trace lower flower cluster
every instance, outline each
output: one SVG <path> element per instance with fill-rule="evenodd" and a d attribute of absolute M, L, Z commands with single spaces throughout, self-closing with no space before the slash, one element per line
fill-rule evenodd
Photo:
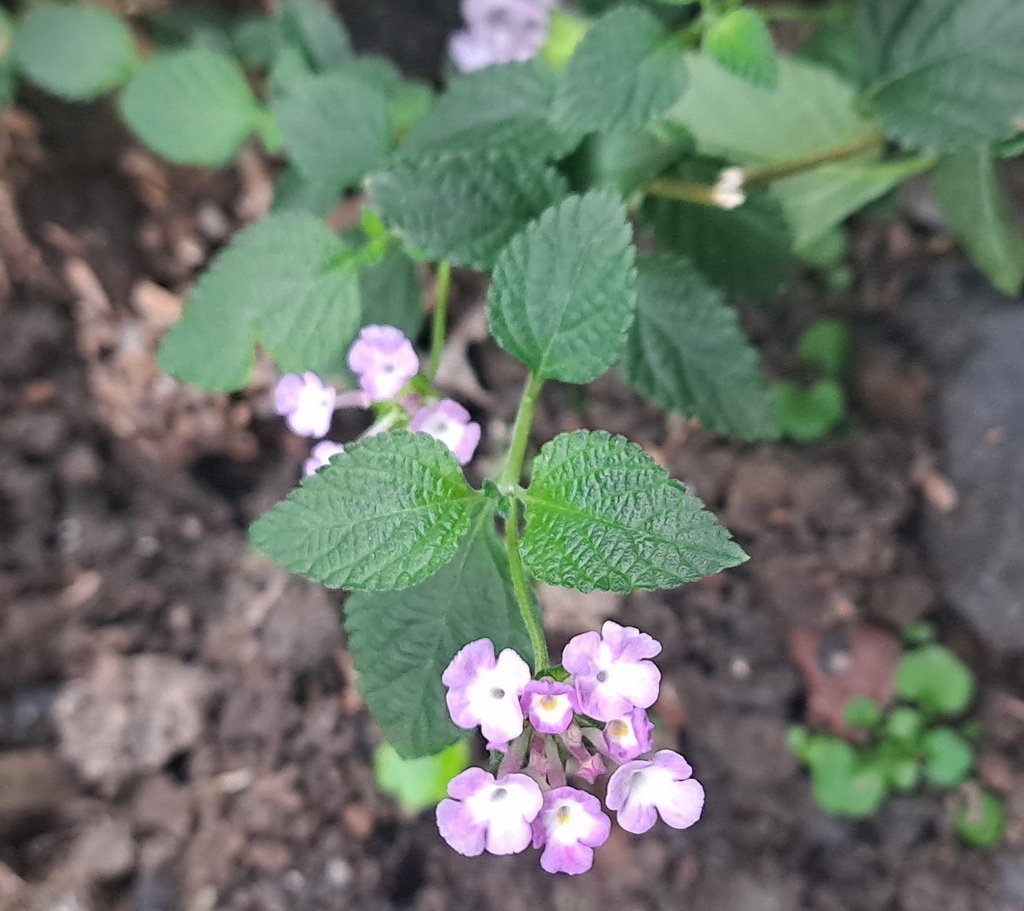
<path fill-rule="evenodd" d="M 526 662 L 510 648 L 497 653 L 488 638 L 471 642 L 456 654 L 442 675 L 449 711 L 455 724 L 464 729 L 480 728 L 491 749 L 503 755 L 494 774 L 479 768 L 468 769 L 449 782 L 448 797 L 437 806 L 436 817 L 440 834 L 453 849 L 467 856 L 519 853 L 529 847 L 542 848 L 541 867 L 550 873 L 580 874 L 592 868 L 595 850 L 610 836 L 611 820 L 596 797 L 566 783 L 573 775 L 592 785 L 611 767 L 604 804 L 624 830 L 640 835 L 653 827 L 659 817 L 672 828 L 685 829 L 700 819 L 705 793 L 684 757 L 670 750 L 652 751 L 653 726 L 645 711 L 657 700 L 661 673 L 650 659 L 660 654 L 661 644 L 638 629 L 607 621 L 600 631 L 577 635 L 564 647 L 561 665 L 533 678 Z"/>
<path fill-rule="evenodd" d="M 366 326 L 348 352 L 348 365 L 358 379 L 361 389 L 344 393 L 327 384 L 315 373 L 287 374 L 279 380 L 274 393 L 275 410 L 284 417 L 289 428 L 296 434 L 318 439 L 304 465 L 304 474 L 309 475 L 328 464 L 331 457 L 345 450 L 343 445 L 326 439 L 335 409 L 345 407 L 369 408 L 374 405 L 394 405 L 363 436 L 406 425 L 412 432 L 425 432 L 445 443 L 462 465 L 470 461 L 480 440 L 481 430 L 462 405 L 450 399 L 426 399 L 419 393 L 403 394 L 408 384 L 419 372 L 419 359 L 411 343 L 399 329 L 389 326 Z"/>

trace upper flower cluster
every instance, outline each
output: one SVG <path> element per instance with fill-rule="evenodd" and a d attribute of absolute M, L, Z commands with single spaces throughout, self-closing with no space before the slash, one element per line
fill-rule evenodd
<path fill-rule="evenodd" d="M 391 404 L 396 406 L 366 433 L 371 434 L 389 427 L 407 425 L 411 431 L 428 433 L 446 444 L 462 465 L 472 458 L 480 439 L 480 427 L 460 404 L 450 399 L 424 401 L 418 393 L 400 396 L 407 385 L 419 372 L 419 359 L 411 343 L 399 329 L 389 326 L 366 326 L 348 352 L 348 366 L 359 379 L 359 391 L 341 392 L 326 383 L 315 373 L 287 374 L 279 380 L 274 393 L 275 410 L 285 417 L 288 427 L 297 434 L 314 438 L 323 438 L 329 431 L 333 413 L 339 407 L 366 408 L 376 404 Z M 327 465 L 332 456 L 344 451 L 344 445 L 325 439 L 320 439 L 304 464 L 304 473 L 308 475 Z"/>
<path fill-rule="evenodd" d="M 555 4 L 555 0 L 462 0 L 461 11 L 467 27 L 452 36 L 449 49 L 451 57 L 457 68 L 465 73 L 493 65 L 528 60 L 537 54 L 545 44 L 549 28 L 549 13 Z"/>
<path fill-rule="evenodd" d="M 637 834 L 649 831 L 659 817 L 673 828 L 687 828 L 701 816 L 705 793 L 683 756 L 665 749 L 651 754 L 653 725 L 645 712 L 657 700 L 661 674 L 650 659 L 661 653 L 660 643 L 638 629 L 607 621 L 600 631 L 575 636 L 564 648 L 561 666 L 534 680 L 524 659 L 508 648 L 498 654 L 487 638 L 471 642 L 456 654 L 442 675 L 449 711 L 455 724 L 468 730 L 480 726 L 490 748 L 505 754 L 495 775 L 473 767 L 454 778 L 436 812 L 440 834 L 456 850 L 466 855 L 519 853 L 529 845 L 542 848 L 541 865 L 547 872 L 581 873 L 591 869 L 595 849 L 609 838 L 611 823 L 596 797 L 566 784 L 567 772 L 593 784 L 609 765 L 617 767 L 609 779 L 605 803 L 623 829 Z"/>

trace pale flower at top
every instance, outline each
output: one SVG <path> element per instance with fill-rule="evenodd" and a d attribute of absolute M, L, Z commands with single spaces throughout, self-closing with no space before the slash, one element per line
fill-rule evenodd
<path fill-rule="evenodd" d="M 442 682 L 448 689 L 446 701 L 452 719 L 457 726 L 469 730 L 479 725 L 491 748 L 500 748 L 521 734 L 524 726 L 524 714 L 519 700 L 531 679 L 530 668 L 520 656 L 510 649 L 505 649 L 497 656 L 492 642 L 486 638 L 466 644 L 453 658 L 442 674 Z"/>
<path fill-rule="evenodd" d="M 555 4 L 553 0 L 463 0 L 461 8 L 467 27 L 452 36 L 449 47 L 450 57 L 461 72 L 470 72 L 494 65 L 527 60 L 535 56 L 546 43 L 549 28 L 548 14 Z"/>
<path fill-rule="evenodd" d="M 661 676 L 657 667 L 649 660 L 660 653 L 661 645 L 650 636 L 633 627 L 623 627 L 613 621 L 605 621 L 600 634 L 592 631 L 573 637 L 563 650 L 562 663 L 566 671 L 573 675 L 577 711 L 601 721 L 611 721 L 621 718 L 634 708 L 649 708 L 657 700 Z"/>
<path fill-rule="evenodd" d="M 394 398 L 419 371 L 419 359 L 409 339 L 397 328 L 390 326 L 378 326 L 371 325 L 363 328 L 348 352 L 348 366 L 358 376 L 360 385 L 370 402 L 386 401 Z"/>

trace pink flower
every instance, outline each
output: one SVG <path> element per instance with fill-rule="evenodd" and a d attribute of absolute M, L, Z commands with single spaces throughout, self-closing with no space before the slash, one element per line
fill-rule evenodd
<path fill-rule="evenodd" d="M 673 751 L 663 750 L 656 753 L 651 760 L 635 760 L 618 767 L 609 780 L 606 801 L 608 808 L 617 812 L 617 821 L 622 828 L 634 834 L 642 834 L 653 827 L 659 814 L 667 825 L 680 830 L 691 826 L 700 818 L 705 798 L 704 790 L 700 783 L 692 778 L 692 769 L 683 757 Z"/>
<path fill-rule="evenodd" d="M 635 708 L 621 718 L 614 719 L 607 723 L 603 731 L 606 750 L 612 758 L 620 762 L 632 760 L 652 750 L 652 734 L 654 726 L 643 709 Z"/>
<path fill-rule="evenodd" d="M 410 430 L 414 432 L 425 432 L 447 445 L 460 463 L 464 465 L 470 461 L 480 440 L 481 429 L 479 424 L 469 420 L 470 416 L 467 410 L 460 404 L 450 399 L 445 399 L 434 405 L 423 407 L 416 411 L 410 423 Z"/>
<path fill-rule="evenodd" d="M 661 645 L 650 636 L 633 627 L 623 627 L 612 621 L 605 621 L 600 636 L 594 631 L 572 637 L 563 652 L 562 664 L 574 677 L 576 710 L 601 721 L 610 721 L 621 718 L 635 707 L 647 709 L 656 701 L 660 684 L 660 671 L 649 659 L 661 653 Z"/>
<path fill-rule="evenodd" d="M 545 872 L 575 874 L 587 872 L 593 865 L 594 849 L 605 843 L 610 835 L 611 823 L 596 797 L 571 787 L 560 787 L 545 793 L 543 800 L 543 807 L 533 823 L 533 847 L 544 847 L 540 863 Z"/>
<path fill-rule="evenodd" d="M 462 12 L 468 28 L 454 34 L 450 41 L 450 54 L 457 68 L 463 72 L 475 71 L 492 65 L 527 60 L 535 56 L 545 44 L 548 32 L 548 13 L 553 5 L 553 0 L 463 0 Z"/>
<path fill-rule="evenodd" d="M 531 825 L 543 806 L 543 797 L 537 783 L 525 774 L 512 774 L 496 780 L 493 775 L 479 768 L 470 768 L 453 778 L 448 786 L 448 797 L 440 802 L 436 809 L 436 820 L 440 834 L 453 849 L 466 856 L 477 856 L 485 850 L 491 854 L 504 855 L 521 852 L 531 843 Z"/>
<path fill-rule="evenodd" d="M 296 434 L 315 438 L 322 437 L 328 432 L 336 403 L 337 392 L 333 387 L 325 385 L 315 373 L 308 371 L 301 375 L 287 373 L 277 383 L 274 393 L 275 410 L 284 417 L 289 428 Z"/>
<path fill-rule="evenodd" d="M 331 457 L 344 452 L 344 446 L 328 440 L 322 440 L 312 447 L 309 458 L 304 462 L 303 473 L 307 476 L 313 474 L 319 469 L 328 465 Z"/>
<path fill-rule="evenodd" d="M 496 657 L 493 643 L 487 639 L 480 639 L 466 645 L 453 658 L 442 675 L 442 682 L 448 689 L 446 699 L 449 712 L 455 724 L 463 729 L 471 729 L 479 725 L 491 749 L 503 749 L 506 744 L 521 734 L 524 726 L 524 717 L 520 699 L 531 679 L 531 672 L 525 661 L 511 649 L 505 649 Z"/>
<path fill-rule="evenodd" d="M 521 700 L 522 707 L 536 731 L 547 734 L 561 734 L 567 730 L 573 718 L 573 711 L 570 699 L 573 689 L 570 685 L 547 680 L 532 681 L 527 685 Z"/>
<path fill-rule="evenodd" d="M 348 352 L 348 366 L 358 376 L 361 387 L 372 402 L 389 400 L 395 397 L 410 379 L 419 372 L 419 360 L 411 343 L 399 329 L 389 326 L 366 326 Z"/>

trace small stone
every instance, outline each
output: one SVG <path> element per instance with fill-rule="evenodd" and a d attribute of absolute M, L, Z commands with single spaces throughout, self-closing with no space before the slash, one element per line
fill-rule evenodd
<path fill-rule="evenodd" d="M 124 876 L 132 867 L 134 855 L 130 826 L 123 820 L 105 818 L 91 825 L 78 836 L 71 850 L 69 866 L 84 881 L 106 882 Z"/>

